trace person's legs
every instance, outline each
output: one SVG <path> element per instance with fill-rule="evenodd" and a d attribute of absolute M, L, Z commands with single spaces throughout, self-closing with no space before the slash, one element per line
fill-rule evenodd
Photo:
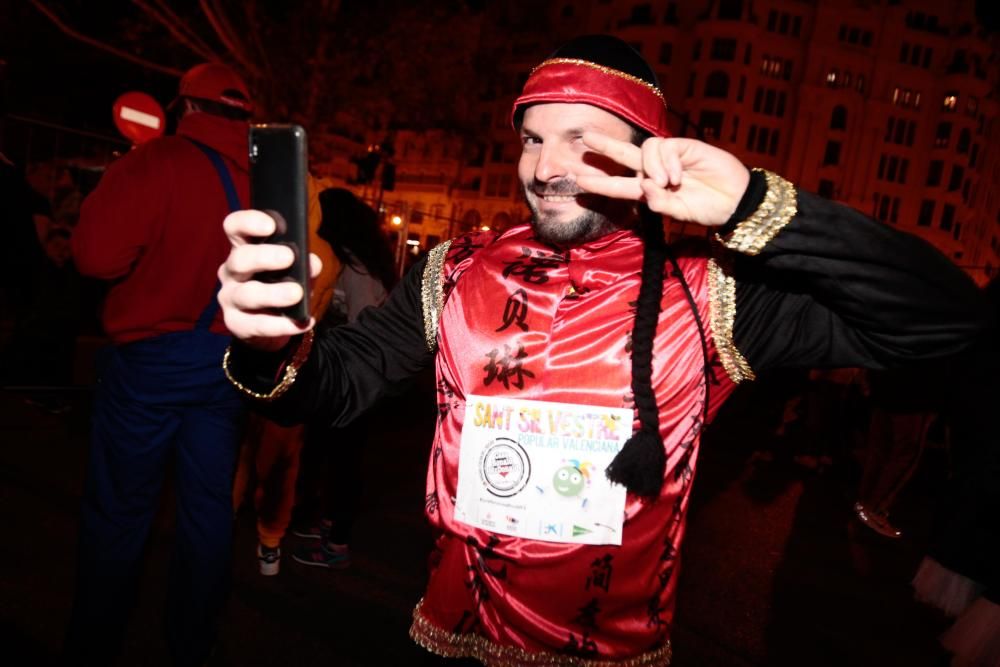
<path fill-rule="evenodd" d="M 223 385 L 214 400 L 186 408 L 182 427 L 178 435 L 176 466 L 177 486 L 177 532 L 175 550 L 171 568 L 167 610 L 167 638 L 174 663 L 178 665 L 201 665 L 209 655 L 215 641 L 218 619 L 224 604 L 230 581 L 232 534 L 232 492 L 235 460 L 243 423 L 243 405 L 228 385 Z"/>
<path fill-rule="evenodd" d="M 259 423 L 260 435 L 256 458 L 256 473 L 255 506 L 257 514 L 258 543 L 257 550 L 258 566 L 261 574 L 267 576 L 277 575 L 280 571 L 281 555 L 280 544 L 288 528 L 295 503 L 297 475 L 304 428 L 300 426 L 284 427 L 263 418 Z"/>
<path fill-rule="evenodd" d="M 334 448 L 334 455 L 328 459 L 326 490 L 326 517 L 332 522 L 328 540 L 332 544 L 346 545 L 350 543 L 353 526 L 358 510 L 363 489 L 361 470 L 361 455 L 367 443 L 367 436 L 371 421 L 367 416 L 363 416 L 346 427 L 332 432 L 329 446 Z"/>
<path fill-rule="evenodd" d="M 255 503 L 258 520 L 258 533 L 261 545 L 272 548 L 278 547 L 287 530 L 295 500 L 295 486 L 298 473 L 303 430 L 302 426 L 284 427 L 267 420 L 262 420 L 260 444 L 256 458 L 257 486 L 255 493 Z"/>
<path fill-rule="evenodd" d="M 896 498 L 913 475 L 919 464 L 926 439 L 926 434 L 930 421 L 930 415 L 922 413 L 891 414 L 890 448 L 884 461 L 882 470 L 872 490 L 871 500 L 876 511 L 884 515 L 888 514 Z"/>
<path fill-rule="evenodd" d="M 889 523 L 888 514 L 896 497 L 912 476 L 920 461 L 930 415 L 919 413 L 894 414 L 881 409 L 875 409 L 872 414 L 868 442 L 868 453 L 859 490 L 855 512 L 860 520 L 881 534 L 891 537 L 899 537 L 902 533 Z"/>
<path fill-rule="evenodd" d="M 324 515 L 329 528 L 319 542 L 297 550 L 293 555 L 294 560 L 302 564 L 333 569 L 342 569 L 350 566 L 350 548 L 351 534 L 362 490 L 361 475 L 361 453 L 365 445 L 367 433 L 370 422 L 365 416 L 345 428 L 326 430 L 325 441 L 320 446 L 331 448 L 331 454 L 327 459 L 327 473 L 323 495 L 326 508 Z"/>
<path fill-rule="evenodd" d="M 67 660 L 80 664 L 111 664 L 118 651 L 134 598 L 142 552 L 159 501 L 167 455 L 179 423 L 176 412 L 144 403 L 133 396 L 133 387 L 121 377 L 129 372 L 115 350 L 97 391 L 92 412 L 92 436 L 81 518 L 76 596 L 65 648 Z"/>
<path fill-rule="evenodd" d="M 239 447 L 238 459 L 235 474 L 233 488 L 233 507 L 234 513 L 239 511 L 245 499 L 247 490 L 254 480 L 255 475 L 253 471 L 257 451 L 259 444 L 259 417 L 251 415 L 247 422 L 245 432 Z"/>
<path fill-rule="evenodd" d="M 863 470 L 858 492 L 858 499 L 861 504 L 874 510 L 875 491 L 892 447 L 892 420 L 889 414 L 883 409 L 877 408 L 872 410 L 867 436 L 867 448 Z"/>

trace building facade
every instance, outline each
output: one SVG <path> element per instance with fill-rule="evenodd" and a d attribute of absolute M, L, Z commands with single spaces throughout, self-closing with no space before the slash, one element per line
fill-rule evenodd
<path fill-rule="evenodd" d="M 533 66 L 572 35 L 600 32 L 615 34 L 630 43 L 654 66 L 669 104 L 674 135 L 700 137 L 737 155 L 747 164 L 777 171 L 802 187 L 866 212 L 879 220 L 924 237 L 984 284 L 1000 266 L 1000 162 L 998 155 L 998 58 L 995 38 L 977 23 L 974 0 L 942 3 L 925 0 L 705 0 L 699 1 L 569 0 L 551 3 L 519 23 L 517 15 L 484 16 L 483 51 L 494 67 L 476 111 L 473 138 L 449 132 L 398 133 L 396 189 L 382 200 L 401 214 L 422 251 L 448 236 L 479 227 L 501 227 L 527 219 L 514 169 L 520 148 L 507 116 L 514 97 Z M 705 233 L 697 226 L 670 225 L 671 236 Z"/>

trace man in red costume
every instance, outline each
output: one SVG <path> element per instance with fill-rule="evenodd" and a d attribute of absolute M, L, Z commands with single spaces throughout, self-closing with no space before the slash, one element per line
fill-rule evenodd
<path fill-rule="evenodd" d="M 992 323 L 978 292 L 966 277 L 930 246 L 837 204 L 798 190 L 777 174 L 747 169 L 733 155 L 696 140 L 668 138 L 665 102 L 649 64 L 618 38 L 590 36 L 575 39 L 533 70 L 513 108 L 513 123 L 524 143 L 518 171 L 534 220 L 504 232 L 475 233 L 444 243 L 412 270 L 383 306 L 340 330 L 315 332 L 265 310 L 295 302 L 297 289 L 253 283 L 253 272 L 287 266 L 292 258 L 282 249 L 249 242 L 272 231 L 274 221 L 258 211 L 236 213 L 225 221 L 234 248 L 220 272 L 225 320 L 237 339 L 224 361 L 232 382 L 275 418 L 293 421 L 320 413 L 341 424 L 429 364 L 437 368 L 440 413 L 427 475 L 426 515 L 438 532 L 436 563 L 410 629 L 412 638 L 437 656 L 472 658 L 488 665 L 668 665 L 680 549 L 701 431 L 739 381 L 752 379 L 756 371 L 788 365 L 883 366 L 955 352 Z M 664 241 L 662 216 L 700 223 L 715 230 L 713 244 L 671 248 Z"/>
<path fill-rule="evenodd" d="M 253 109 L 246 86 L 230 68 L 215 63 L 196 66 L 182 77 L 175 107 L 181 116 L 176 135 L 159 138 L 137 147 L 110 166 L 93 193 L 84 202 L 72 244 L 79 272 L 112 282 L 103 309 L 103 325 L 113 344 L 103 360 L 92 416 L 92 435 L 81 521 L 77 593 L 66 646 L 67 659 L 84 664 L 113 664 L 133 601 L 143 548 L 159 502 L 166 469 L 174 467 L 177 502 L 177 527 L 166 618 L 168 643 L 175 665 L 202 665 L 214 642 L 216 623 L 228 589 L 232 525 L 231 489 L 243 411 L 239 397 L 226 380 L 217 362 L 230 340 L 216 300 L 218 264 L 225 258 L 229 242 L 218 227 L 227 214 L 248 201 L 248 120 Z"/>

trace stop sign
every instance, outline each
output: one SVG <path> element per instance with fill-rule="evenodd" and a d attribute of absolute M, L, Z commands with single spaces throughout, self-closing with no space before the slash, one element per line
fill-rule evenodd
<path fill-rule="evenodd" d="M 149 140 L 163 135 L 165 128 L 165 114 L 159 103 L 152 97 L 145 93 L 133 91 L 122 94 L 115 102 L 113 106 L 113 115 L 115 124 L 120 133 L 135 144 L 140 144 Z"/>

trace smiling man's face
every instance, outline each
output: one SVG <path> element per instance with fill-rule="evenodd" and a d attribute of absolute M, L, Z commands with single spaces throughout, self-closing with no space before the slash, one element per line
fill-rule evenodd
<path fill-rule="evenodd" d="M 587 104 L 550 103 L 531 106 L 525 110 L 520 131 L 522 151 L 518 166 L 518 173 L 528 205 L 532 213 L 535 232 L 541 240 L 561 246 L 571 245 L 595 239 L 631 223 L 632 203 L 583 193 L 575 182 L 580 174 L 623 175 L 629 172 L 612 161 L 589 150 L 582 140 L 584 131 L 597 132 L 618 140 L 631 141 L 634 131 L 629 124 L 611 113 Z"/>

